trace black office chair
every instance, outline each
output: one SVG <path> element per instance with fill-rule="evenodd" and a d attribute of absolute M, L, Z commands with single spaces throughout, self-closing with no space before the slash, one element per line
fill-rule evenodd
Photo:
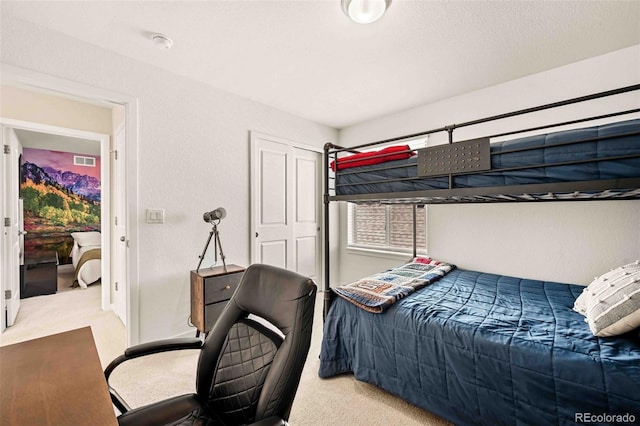
<path fill-rule="evenodd" d="M 106 381 L 116 367 L 127 360 L 155 353 L 186 349 L 201 349 L 196 376 L 196 392 L 133 409 L 109 386 L 113 403 L 122 414 L 118 418 L 120 425 L 261 425 L 286 425 L 310 345 L 315 301 L 316 285 L 311 280 L 293 272 L 271 266 L 255 264 L 247 268 L 238 287 L 204 342 L 199 339 L 172 339 L 144 344 L 129 348 L 105 369 Z M 268 321 L 283 334 L 285 338 L 259 321 L 247 317 L 253 314 Z"/>

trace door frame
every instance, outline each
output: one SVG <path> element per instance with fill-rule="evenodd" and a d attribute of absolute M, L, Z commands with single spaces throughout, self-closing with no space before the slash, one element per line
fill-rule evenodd
<path fill-rule="evenodd" d="M 0 125 L 2 144 L 5 149 L 0 165 L 0 186 L 3 190 L 3 194 L 0 204 L 3 218 L 10 221 L 3 224 L 3 231 L 0 240 L 0 258 L 4 267 L 0 273 L 0 293 L 5 297 L 2 297 L 1 310 L 0 332 L 4 332 L 7 327 L 14 324 L 20 308 L 20 282 L 22 259 L 23 259 L 21 242 L 22 238 L 21 232 L 23 228 L 21 221 L 22 217 L 20 209 L 22 204 L 19 198 L 19 191 L 20 169 L 19 160 L 22 155 L 22 146 L 13 128 Z M 10 293 L 11 297 L 6 297 L 6 292 Z"/>
<path fill-rule="evenodd" d="M 110 253 L 112 257 L 112 278 L 113 282 L 110 286 L 110 290 L 112 295 L 112 308 L 126 327 L 127 321 L 127 314 L 126 289 L 127 285 L 126 272 L 126 260 L 120 260 L 126 257 L 127 248 L 125 243 L 120 240 L 120 236 L 127 236 L 126 209 L 125 198 L 122 193 L 126 193 L 125 180 L 124 178 L 126 165 L 122 163 L 117 153 L 125 148 L 120 149 L 118 138 L 123 137 L 122 144 L 126 145 L 126 131 L 124 123 L 121 123 L 114 128 L 112 138 L 112 151 L 114 155 L 112 166 L 112 175 L 114 186 L 110 189 L 115 196 L 112 202 L 112 217 L 116 219 L 111 221 L 112 230 L 113 230 L 111 237 L 112 244 Z M 124 295 L 120 292 L 117 280 L 121 280 L 121 285 L 125 286 Z M 120 222 L 117 218 L 121 218 Z"/>
<path fill-rule="evenodd" d="M 127 235 L 126 242 L 128 247 L 126 259 L 127 299 L 127 318 L 126 333 L 127 347 L 140 343 L 139 314 L 139 271 L 138 266 L 139 252 L 138 243 L 139 237 L 138 220 L 138 148 L 139 132 L 138 116 L 139 102 L 137 97 L 64 79 L 50 75 L 6 64 L 0 63 L 2 71 L 1 76 L 2 84 L 18 85 L 33 90 L 40 90 L 60 96 L 70 96 L 106 106 L 122 105 L 125 109 L 125 127 L 126 149 L 121 155 L 126 164 L 125 177 L 126 197 L 125 204 L 127 208 L 126 223 Z"/>
<path fill-rule="evenodd" d="M 101 263 L 101 272 L 102 282 L 106 284 L 101 286 L 101 308 L 104 310 L 110 310 L 110 278 L 111 260 L 109 255 L 111 242 L 110 223 L 109 219 L 111 210 L 110 175 L 110 147 L 109 145 L 110 139 L 109 135 L 36 123 L 10 119 L 0 117 L 0 126 L 13 129 L 26 130 L 62 136 L 92 140 L 100 143 L 101 167 L 101 227 L 101 246 L 107 255 Z"/>
<path fill-rule="evenodd" d="M 256 178 L 258 170 L 257 139 L 265 139 L 301 150 L 311 151 L 322 155 L 324 151 L 320 148 L 280 137 L 273 136 L 269 134 L 251 130 L 250 133 L 250 188 L 250 255 L 251 263 L 255 263 L 257 258 L 255 239 L 256 229 L 259 212 L 257 211 L 258 205 L 258 194 L 253 189 L 255 185 L 254 179 Z M 322 200 L 319 196 L 316 202 L 316 209 L 318 213 L 318 221 L 320 225 L 318 244 L 318 252 L 320 256 L 318 274 L 316 278 L 317 282 L 323 282 L 324 278 L 324 252 L 322 248 L 324 244 L 323 238 L 325 225 L 322 213 Z M 320 189 L 323 178 L 322 162 L 320 162 L 320 172 L 318 178 Z"/>

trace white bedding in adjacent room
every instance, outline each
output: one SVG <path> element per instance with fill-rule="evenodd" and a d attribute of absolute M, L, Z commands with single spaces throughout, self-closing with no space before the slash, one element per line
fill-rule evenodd
<path fill-rule="evenodd" d="M 82 256 L 87 252 L 101 248 L 101 237 L 99 232 L 95 231 L 77 232 L 70 234 L 74 239 L 74 244 L 71 253 L 72 261 L 76 274 L 78 285 L 83 288 L 87 288 L 87 286 L 95 282 L 101 278 L 101 259 L 99 258 L 86 260 L 81 262 Z"/>

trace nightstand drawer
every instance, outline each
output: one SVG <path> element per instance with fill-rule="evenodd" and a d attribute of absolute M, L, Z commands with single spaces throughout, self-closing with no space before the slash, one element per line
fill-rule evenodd
<path fill-rule="evenodd" d="M 242 275 L 242 271 L 225 275 L 204 278 L 204 289 L 205 295 L 204 300 L 205 304 L 209 304 L 227 300 L 230 298 L 240 282 Z"/>
<path fill-rule="evenodd" d="M 228 300 L 220 302 L 211 304 L 205 306 L 205 332 L 211 330 L 211 329 L 228 303 Z"/>

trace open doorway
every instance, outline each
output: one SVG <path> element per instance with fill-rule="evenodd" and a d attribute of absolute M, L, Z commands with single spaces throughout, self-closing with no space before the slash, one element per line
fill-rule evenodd
<path fill-rule="evenodd" d="M 67 133 L 70 129 L 56 127 L 53 132 L 56 136 L 77 139 L 93 140 L 99 148 L 101 165 L 106 174 L 101 180 L 102 190 L 113 196 L 113 189 L 116 185 L 108 177 L 113 174 L 113 167 L 108 164 L 110 159 L 116 155 L 112 142 L 116 129 L 120 135 L 120 147 L 125 144 L 125 135 L 131 135 L 129 144 L 118 153 L 119 159 L 126 165 L 126 150 L 131 149 L 135 154 L 136 130 L 136 100 L 122 95 L 112 96 L 98 89 L 83 87 L 40 74 L 36 75 L 27 71 L 9 68 L 3 77 L 3 88 L 8 78 L 12 83 L 17 81 L 20 88 L 81 101 L 86 99 L 88 105 L 100 105 L 112 109 L 114 119 L 119 116 L 120 122 L 108 136 L 83 131 Z M 131 306 L 137 306 L 137 286 L 131 294 L 128 274 L 137 272 L 135 267 L 127 268 L 127 264 L 137 257 L 135 251 L 122 255 L 118 254 L 116 241 L 124 240 L 119 248 L 130 247 L 127 228 L 129 212 L 136 204 L 127 202 L 129 197 L 135 199 L 136 187 L 135 175 L 127 184 L 125 175 L 127 166 L 120 167 L 121 178 L 119 198 L 121 206 L 126 206 L 123 214 L 118 221 L 121 225 L 116 238 L 114 225 L 116 203 L 102 203 L 104 209 L 101 215 L 103 223 L 100 227 L 102 255 L 99 274 L 104 295 L 101 299 L 102 309 L 114 310 L 126 325 L 126 345 L 132 345 L 138 342 L 137 323 L 137 308 L 131 313 Z M 41 132 L 45 133 L 55 127 L 31 122 L 24 123 L 19 120 L 3 119 L 3 125 L 17 128 L 23 139 L 26 132 Z M 119 275 L 117 288 L 122 292 L 118 298 L 113 293 L 114 277 Z M 80 157 L 79 162 L 86 161 L 93 155 L 75 151 Z M 75 269 L 71 255 L 64 260 L 71 263 L 62 269 Z M 3 289 L 11 284 L 3 277 Z M 113 303 L 123 303 L 117 310 Z M 114 261 L 123 263 L 115 267 L 113 259 L 119 259 Z M 111 100 L 105 102 L 105 97 Z M 114 275 L 114 269 L 119 273 Z M 134 234 L 136 227 L 134 223 Z"/>
<path fill-rule="evenodd" d="M 20 298 L 26 298 L 53 294 L 73 288 L 86 288 L 107 283 L 102 292 L 101 309 L 109 309 L 111 302 L 109 287 L 111 266 L 110 256 L 102 256 L 102 249 L 109 253 L 110 180 L 109 135 L 90 135 L 69 129 L 56 128 L 56 133 L 51 133 L 37 123 L 26 123 L 14 129 L 22 152 L 19 168 L 19 180 L 23 232 L 21 239 L 22 264 Z M 52 271 L 58 276 L 56 281 Z M 61 280 L 61 275 L 68 278 Z"/>
<path fill-rule="evenodd" d="M 11 148 L 15 148 L 19 160 L 16 167 L 5 167 L 5 185 L 12 188 L 17 187 L 18 191 L 4 191 L 3 204 L 13 210 L 17 205 L 16 219 L 10 219 L 18 228 L 19 267 L 12 256 L 4 257 L 3 262 L 7 269 L 20 268 L 5 284 L 9 285 L 12 297 L 6 311 L 5 326 L 10 327 L 20 320 L 19 310 L 23 299 L 49 297 L 48 304 L 52 305 L 61 299 L 50 297 L 74 287 L 85 288 L 89 285 L 99 287 L 99 298 L 93 300 L 99 310 L 112 310 L 110 244 L 110 206 L 111 202 L 110 179 L 110 139 L 108 135 L 8 119 L 2 119 L 3 135 L 11 137 Z M 52 318 L 41 318 L 42 322 L 52 321 Z M 103 250 L 108 256 L 100 256 Z"/>

